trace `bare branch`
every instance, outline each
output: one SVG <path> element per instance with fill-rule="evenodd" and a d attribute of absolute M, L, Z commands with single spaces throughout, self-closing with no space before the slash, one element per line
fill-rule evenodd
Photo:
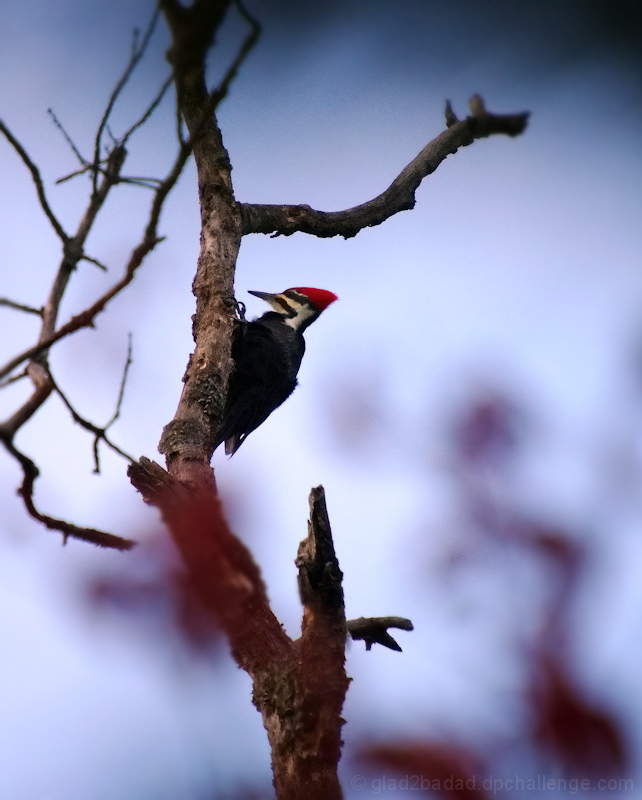
<path fill-rule="evenodd" d="M 229 160 L 214 113 L 221 96 L 219 91 L 208 92 L 205 77 L 205 57 L 213 37 L 231 1 L 210 2 L 198 0 L 188 7 L 172 0 L 162 0 L 162 7 L 171 30 L 173 43 L 168 55 L 174 70 L 178 102 L 193 146 L 197 172 L 202 221 L 201 248 L 193 289 L 197 303 L 192 329 L 196 347 L 185 374 L 184 387 L 174 419 L 165 426 L 159 448 L 165 456 L 172 475 L 186 481 L 209 480 L 214 431 L 222 413 L 227 384 L 232 365 L 230 354 L 234 315 L 234 273 L 241 233 L 241 216 L 233 194 Z"/>
<path fill-rule="evenodd" d="M 98 444 L 100 440 L 104 441 L 110 448 L 131 463 L 136 460 L 109 440 L 107 434 L 107 430 L 117 417 L 119 412 L 120 403 L 122 399 L 123 384 L 121 384 L 121 392 L 119 395 L 118 407 L 115 415 L 107 425 L 101 428 L 80 415 L 75 409 L 57 384 L 49 371 L 49 377 L 52 383 L 53 388 L 60 397 L 72 416 L 73 420 L 83 428 L 94 434 L 94 440 L 93 447 L 95 466 L 94 471 L 95 475 L 100 473 L 100 465 L 98 448 Z M 127 368 L 131 362 L 128 360 Z"/>
<path fill-rule="evenodd" d="M 32 314 L 42 317 L 43 313 L 43 309 L 41 307 L 40 309 L 26 305 L 18 303 L 9 299 L 0 297 L 0 306 L 8 307 L 21 312 Z"/>
<path fill-rule="evenodd" d="M 218 105 L 227 95 L 230 86 L 236 77 L 240 68 L 247 57 L 256 44 L 261 34 L 261 27 L 257 20 L 252 17 L 240 0 L 235 0 L 234 4 L 243 18 L 247 21 L 251 28 L 250 32 L 244 41 L 234 61 L 226 73 L 223 79 L 213 94 L 217 98 L 216 105 Z"/>
<path fill-rule="evenodd" d="M 308 525 L 308 536 L 300 544 L 295 564 L 299 568 L 298 582 L 301 601 L 309 613 L 309 617 L 304 621 L 303 636 L 305 637 L 311 625 L 322 617 L 339 628 L 341 641 L 345 643 L 345 621 L 342 582 L 343 576 L 334 549 L 323 486 L 312 488 L 309 496 L 310 518 Z"/>
<path fill-rule="evenodd" d="M 36 189 L 41 206 L 44 212 L 58 236 L 65 245 L 69 241 L 69 237 L 54 214 L 47 200 L 39 170 L 30 158 L 25 150 L 9 130 L 4 123 L 0 120 L 0 130 L 14 148 L 25 164 L 31 173 Z"/>
<path fill-rule="evenodd" d="M 88 164 L 84 167 L 58 179 L 55 182 L 56 185 L 59 185 L 81 175 L 82 175 L 94 168 L 93 165 Z"/>
<path fill-rule="evenodd" d="M 270 609 L 261 575 L 248 550 L 230 531 L 212 484 L 190 484 L 177 480 L 155 463 L 142 458 L 127 469 L 131 480 L 146 502 L 159 507 L 190 574 L 190 581 L 205 606 L 211 610 L 229 639 L 235 661 L 251 675 L 254 702 L 261 712 L 271 745 L 275 787 L 280 798 L 299 798 L 304 784 L 306 800 L 339 800 L 342 796 L 336 773 L 341 748 L 342 706 L 349 683 L 344 666 L 345 624 L 338 569 L 323 559 L 335 559 L 322 487 L 312 490 L 310 499 L 311 515 L 306 542 L 301 545 L 297 561 L 305 575 L 306 613 L 302 637 L 293 644 Z"/>
<path fill-rule="evenodd" d="M 93 193 L 97 191 L 98 168 L 101 158 L 102 137 L 115 103 L 122 90 L 128 81 L 133 71 L 146 50 L 156 25 L 160 11 L 157 5 L 153 14 L 140 46 L 138 48 L 137 32 L 135 32 L 130 60 L 122 76 L 111 95 L 102 119 L 99 125 L 95 141 L 93 166 L 94 170 L 93 181 Z"/>
<path fill-rule="evenodd" d="M 132 334 L 128 333 L 128 344 L 127 357 L 123 372 L 115 412 L 105 427 L 105 431 L 114 424 L 119 417 L 123 399 L 125 387 L 129 369 L 132 363 Z"/>
<path fill-rule="evenodd" d="M 74 237 L 66 241 L 63 253 L 63 257 L 52 285 L 49 296 L 44 308 L 42 328 L 39 341 L 45 340 L 53 334 L 61 301 L 72 273 L 83 256 L 83 250 L 84 244 L 99 212 L 107 198 L 109 191 L 117 182 L 126 157 L 126 150 L 122 147 L 118 147 L 110 153 L 102 180 L 99 187 L 92 194 L 88 205 Z"/>
<path fill-rule="evenodd" d="M 101 262 L 97 259 L 88 256 L 84 254 L 81 256 L 81 260 L 83 260 L 93 264 L 103 271 L 108 273 L 108 268 Z"/>
<path fill-rule="evenodd" d="M 301 774 L 309 775 L 309 785 L 319 787 L 306 793 L 310 797 L 337 798 L 342 797 L 336 770 L 341 750 L 342 709 L 349 683 L 345 670 L 345 651 L 346 629 L 341 572 L 334 548 L 323 486 L 311 489 L 309 497 L 310 514 L 307 537 L 300 543 L 296 560 L 299 590 L 304 607 L 301 638 L 296 642 L 299 654 L 298 665 L 298 695 L 296 702 L 310 710 L 305 719 L 298 723 L 296 737 L 299 741 L 297 757 Z M 293 747 L 288 742 L 273 738 L 275 785 L 287 785 L 287 777 L 279 771 L 292 760 L 277 747 Z"/>
<path fill-rule="evenodd" d="M 26 367 L 23 371 L 15 375 L 11 376 L 5 380 L 0 383 L 0 389 L 12 384 L 28 376 Z"/>
<path fill-rule="evenodd" d="M 72 150 L 81 165 L 85 168 L 89 166 L 88 162 L 83 157 L 73 141 L 51 108 L 49 108 L 48 112 L 56 126 L 62 134 Z M 61 179 L 55 183 L 60 183 L 65 179 Z M 82 170 L 84 173 L 85 169 Z"/>
<path fill-rule="evenodd" d="M 134 541 L 101 531 L 96 529 L 77 526 L 71 523 L 43 514 L 36 509 L 33 498 L 34 483 L 39 474 L 39 470 L 33 461 L 17 449 L 11 440 L 4 437 L 0 430 L 0 438 L 8 452 L 20 463 L 24 474 L 23 482 L 18 491 L 30 516 L 46 526 L 49 530 L 57 530 L 63 534 L 63 540 L 64 544 L 69 537 L 86 541 L 101 547 L 120 550 L 129 550 L 135 545 Z"/>
<path fill-rule="evenodd" d="M 138 121 L 132 125 L 122 138 L 120 143 L 124 145 L 133 133 L 139 128 L 147 122 L 162 100 L 173 81 L 173 75 L 169 75 L 165 82 L 163 84 L 158 94 Z"/>
<path fill-rule="evenodd" d="M 347 628 L 353 640 L 364 640 L 368 652 L 374 643 L 378 643 L 394 651 L 402 652 L 402 649 L 395 640 L 388 632 L 388 628 L 395 628 L 410 631 L 414 629 L 412 622 L 406 618 L 390 616 L 392 617 L 367 618 L 361 617 L 347 622 Z"/>
<path fill-rule="evenodd" d="M 243 234 L 256 233 L 279 235 L 290 235 L 296 232 L 302 232 L 321 237 L 341 236 L 351 238 L 364 228 L 378 225 L 400 211 L 413 209 L 415 202 L 415 192 L 424 178 L 434 172 L 447 156 L 479 139 L 498 134 L 517 136 L 525 130 L 529 116 L 528 112 L 511 115 L 496 115 L 487 113 L 480 98 L 476 95 L 471 100 L 472 115 L 461 121 L 457 121 L 448 102 L 446 109 L 446 117 L 448 128 L 428 144 L 381 195 L 361 205 L 339 212 L 323 212 L 315 210 L 306 205 L 272 205 L 240 204 L 243 221 Z"/>
<path fill-rule="evenodd" d="M 161 185 L 156 189 L 146 229 L 142 241 L 133 251 L 126 267 L 124 276 L 89 307 L 79 314 L 73 317 L 56 331 L 44 337 L 35 345 L 25 350 L 6 363 L 0 370 L 0 379 L 9 374 L 24 361 L 34 358 L 50 348 L 53 344 L 80 329 L 93 326 L 95 317 L 104 310 L 107 304 L 133 280 L 136 271 L 146 256 L 162 239 L 156 233 L 164 201 L 178 179 L 190 155 L 194 137 L 190 137 L 181 148 L 171 171 Z M 79 232 L 87 230 L 87 225 L 82 223 Z M 88 221 L 88 212 L 84 219 Z M 111 157 L 118 151 L 113 151 Z"/>
<path fill-rule="evenodd" d="M 136 271 L 146 256 L 162 239 L 158 238 L 150 240 L 146 239 L 134 249 L 126 268 L 124 276 L 88 308 L 72 318 L 55 332 L 32 347 L 28 348 L 5 364 L 0 370 L 0 379 L 10 373 L 23 362 L 34 358 L 50 348 L 53 344 L 80 329 L 93 326 L 95 317 L 104 310 L 108 303 L 126 287 L 133 279 Z"/>
<path fill-rule="evenodd" d="M 271 610 L 260 571 L 248 549 L 230 530 L 212 486 L 194 486 L 176 480 L 156 463 L 145 457 L 127 467 L 132 485 L 142 494 L 144 502 L 159 508 L 188 569 L 193 583 L 203 602 L 214 614 L 229 638 L 235 661 L 253 677 L 263 674 L 268 667 L 292 661 L 292 643 Z"/>

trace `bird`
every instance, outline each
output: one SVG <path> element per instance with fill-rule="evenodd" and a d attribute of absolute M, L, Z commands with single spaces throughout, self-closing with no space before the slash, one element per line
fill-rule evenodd
<path fill-rule="evenodd" d="M 249 293 L 267 302 L 272 309 L 253 321 L 239 320 L 233 337 L 231 353 L 234 365 L 230 376 L 226 401 L 221 422 L 214 435 L 214 451 L 225 441 L 225 453 L 230 456 L 236 452 L 250 433 L 260 426 L 274 410 L 291 395 L 297 384 L 297 376 L 305 350 L 304 332 L 338 296 L 329 291 L 310 287 L 294 287 L 277 294 L 255 291 Z"/>

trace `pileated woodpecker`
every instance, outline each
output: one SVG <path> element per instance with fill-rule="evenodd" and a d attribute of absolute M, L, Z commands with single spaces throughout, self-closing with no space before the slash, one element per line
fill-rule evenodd
<path fill-rule="evenodd" d="M 271 413 L 289 397 L 297 385 L 296 377 L 305 351 L 303 332 L 337 297 L 333 292 L 307 287 L 295 287 L 278 294 L 253 291 L 248 292 L 268 302 L 273 309 L 252 322 L 240 321 L 232 343 L 233 372 L 230 377 L 225 408 L 221 423 L 215 435 L 214 450 L 224 441 L 226 454 L 231 455 L 235 453 L 249 434 L 263 423 Z"/>

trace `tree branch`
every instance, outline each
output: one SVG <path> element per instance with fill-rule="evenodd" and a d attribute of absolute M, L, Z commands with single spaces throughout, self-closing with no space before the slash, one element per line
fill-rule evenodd
<path fill-rule="evenodd" d="M 72 151 L 83 168 L 83 173 L 90 165 L 83 157 L 71 137 L 58 119 L 56 115 L 50 107 L 48 112 L 54 123 L 65 139 Z M 59 180 L 55 182 L 60 184 L 64 179 Z"/>
<path fill-rule="evenodd" d="M 234 659 L 253 678 L 253 702 L 261 713 L 271 746 L 274 781 L 279 800 L 339 800 L 342 796 L 336 773 L 341 747 L 341 711 L 348 685 L 344 663 L 346 632 L 341 585 L 341 573 L 335 556 L 322 486 L 310 493 L 310 519 L 307 538 L 300 545 L 297 561 L 305 607 L 302 637 L 293 643 L 271 611 L 264 582 L 249 550 L 231 533 L 212 485 L 180 482 L 155 463 L 143 457 L 127 468 L 131 482 L 141 493 L 145 502 L 159 508 L 189 571 L 191 584 L 229 639 Z"/>
<path fill-rule="evenodd" d="M 306 709 L 296 734 L 297 744 L 295 748 L 287 737 L 271 737 L 275 785 L 284 787 L 283 797 L 298 797 L 304 785 L 306 797 L 324 800 L 343 797 L 337 775 L 337 768 L 341 753 L 341 729 L 344 722 L 341 713 L 349 683 L 345 670 L 345 650 L 346 628 L 341 572 L 334 548 L 323 486 L 312 489 L 309 496 L 310 514 L 307 538 L 300 543 L 296 560 L 299 590 L 304 609 L 301 638 L 296 642 L 299 654 L 298 693 L 294 700 L 295 708 Z M 298 792 L 289 775 L 294 775 L 299 787 Z"/>
<path fill-rule="evenodd" d="M 33 498 L 34 483 L 39 474 L 39 470 L 33 461 L 15 447 L 11 438 L 4 435 L 0 426 L 0 439 L 9 453 L 20 463 L 23 471 L 23 481 L 18 491 L 30 516 L 50 529 L 62 532 L 64 544 L 69 537 L 86 541 L 101 547 L 120 550 L 129 550 L 135 545 L 133 541 L 95 529 L 77 526 L 71 523 L 43 514 L 36 509 Z"/>
<path fill-rule="evenodd" d="M 255 679 L 260 679 L 265 671 L 290 662 L 292 657 L 292 643 L 271 610 L 262 578 L 249 550 L 232 534 L 223 515 L 219 499 L 210 487 L 191 485 L 178 481 L 156 463 L 144 457 L 128 466 L 128 476 L 146 503 L 159 508 L 188 569 L 203 604 L 211 610 L 229 639 L 235 661 Z"/>
<path fill-rule="evenodd" d="M 411 620 L 404 618 L 391 616 L 389 617 L 367 618 L 361 617 L 347 622 L 347 628 L 352 640 L 364 640 L 368 652 L 374 643 L 378 643 L 394 651 L 402 652 L 402 649 L 395 640 L 388 632 L 389 627 L 410 631 L 415 630 Z"/>
<path fill-rule="evenodd" d="M 49 371 L 49 377 L 54 389 L 70 413 L 74 421 L 86 430 L 94 434 L 94 440 L 93 447 L 95 467 L 93 472 L 100 475 L 100 464 L 98 446 L 100 440 L 104 441 L 112 450 L 130 462 L 134 461 L 133 457 L 129 455 L 112 442 L 110 440 L 107 435 L 107 430 L 118 417 L 127 370 L 131 361 L 128 359 L 123 378 L 116 411 L 111 420 L 103 427 L 97 426 L 86 419 L 79 414 L 57 384 Z"/>
<path fill-rule="evenodd" d="M 12 134 L 3 122 L 0 119 L 0 131 L 7 139 L 16 151 L 31 173 L 42 209 L 49 220 L 56 233 L 63 243 L 66 244 L 69 238 L 48 203 L 39 170 L 36 166 L 20 143 Z"/>
<path fill-rule="evenodd" d="M 172 84 L 173 80 L 173 76 L 170 74 L 163 84 L 156 97 L 148 107 L 143 114 L 128 130 L 121 139 L 121 144 L 125 145 L 128 140 L 137 129 L 145 124 L 154 112 L 164 97 L 167 91 Z"/>
<path fill-rule="evenodd" d="M 33 314 L 42 317 L 43 313 L 43 309 L 41 307 L 40 309 L 30 306 L 18 303 L 7 298 L 0 297 L 0 306 L 4 306 L 19 311 L 26 313 Z"/>
<path fill-rule="evenodd" d="M 243 222 L 242 235 L 253 233 L 285 235 L 301 232 L 321 237 L 342 236 L 347 239 L 353 237 L 364 228 L 378 225 L 398 212 L 414 208 L 416 191 L 423 179 L 435 171 L 448 155 L 453 154 L 461 147 L 472 144 L 475 140 L 497 134 L 517 136 L 525 130 L 529 116 L 528 112 L 511 115 L 496 115 L 486 112 L 482 100 L 476 95 L 470 101 L 472 115 L 461 121 L 457 120 L 448 102 L 446 110 L 447 129 L 428 144 L 381 195 L 363 204 L 340 212 L 324 212 L 315 210 L 306 205 L 277 205 L 239 204 Z"/>
<path fill-rule="evenodd" d="M 93 171 L 93 192 L 96 192 L 101 155 L 102 137 L 112 111 L 117 99 L 130 77 L 133 71 L 145 52 L 155 28 L 159 14 L 159 8 L 156 6 L 139 48 L 137 44 L 137 31 L 135 31 L 131 57 L 129 62 L 121 78 L 118 82 L 111 95 L 97 131 L 94 148 Z"/>
<path fill-rule="evenodd" d="M 229 68 L 223 79 L 214 93 L 217 99 L 217 106 L 227 95 L 231 84 L 237 76 L 238 71 L 249 54 L 256 44 L 261 34 L 261 27 L 257 20 L 249 14 L 244 5 L 238 0 L 234 0 L 234 4 L 243 18 L 247 21 L 251 28 L 250 32 L 243 43 L 234 61 Z"/>
<path fill-rule="evenodd" d="M 11 373 L 14 369 L 26 360 L 34 359 L 58 341 L 82 328 L 93 327 L 95 317 L 104 310 L 108 303 L 132 281 L 138 268 L 148 254 L 163 239 L 157 236 L 157 229 L 163 205 L 167 196 L 176 183 L 189 157 L 193 144 L 191 137 L 180 149 L 171 171 L 155 191 L 145 232 L 142 241 L 132 252 L 123 277 L 108 290 L 89 307 L 79 314 L 73 317 L 56 331 L 42 337 L 37 344 L 25 350 L 7 362 L 0 370 L 0 379 Z M 82 243 L 89 230 L 87 223 L 94 220 L 98 210 L 96 206 L 97 201 L 93 197 L 90 206 L 83 219 L 77 235 L 83 233 Z M 49 319 L 56 318 L 52 311 L 57 310 L 54 298 L 61 298 L 60 286 L 50 293 L 49 303 L 51 307 Z M 124 151 L 117 148 L 109 155 L 115 159 L 117 154 Z M 74 252 L 78 259 L 83 257 L 82 248 L 79 255 L 76 246 Z M 102 196 L 100 187 L 96 197 Z"/>
<path fill-rule="evenodd" d="M 213 435 L 222 414 L 228 379 L 232 366 L 230 355 L 234 316 L 234 275 L 241 235 L 241 218 L 233 193 L 230 173 L 231 167 L 214 114 L 216 107 L 222 98 L 221 89 L 208 93 L 205 80 L 205 56 L 231 0 L 197 0 L 187 8 L 172 0 L 162 0 L 161 5 L 172 34 L 172 45 L 168 57 L 173 67 L 179 105 L 192 143 L 197 170 L 201 213 L 201 247 L 193 289 L 196 299 L 196 313 L 193 319 L 194 354 L 190 357 L 184 379 L 184 387 L 174 419 L 164 429 L 158 449 L 165 455 L 170 474 L 182 480 L 211 485 L 212 476 L 209 462 L 213 451 Z M 228 74 L 230 81 L 235 73 L 234 64 Z M 221 88 L 227 92 L 225 78 Z"/>

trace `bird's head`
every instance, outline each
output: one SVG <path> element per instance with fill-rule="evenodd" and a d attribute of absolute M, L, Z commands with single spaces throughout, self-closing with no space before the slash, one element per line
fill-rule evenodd
<path fill-rule="evenodd" d="M 306 328 L 333 302 L 338 299 L 334 293 L 325 290 L 308 287 L 294 287 L 277 294 L 255 291 L 249 291 L 249 293 L 268 302 L 274 311 L 282 316 L 284 323 L 297 330 L 302 331 Z"/>

